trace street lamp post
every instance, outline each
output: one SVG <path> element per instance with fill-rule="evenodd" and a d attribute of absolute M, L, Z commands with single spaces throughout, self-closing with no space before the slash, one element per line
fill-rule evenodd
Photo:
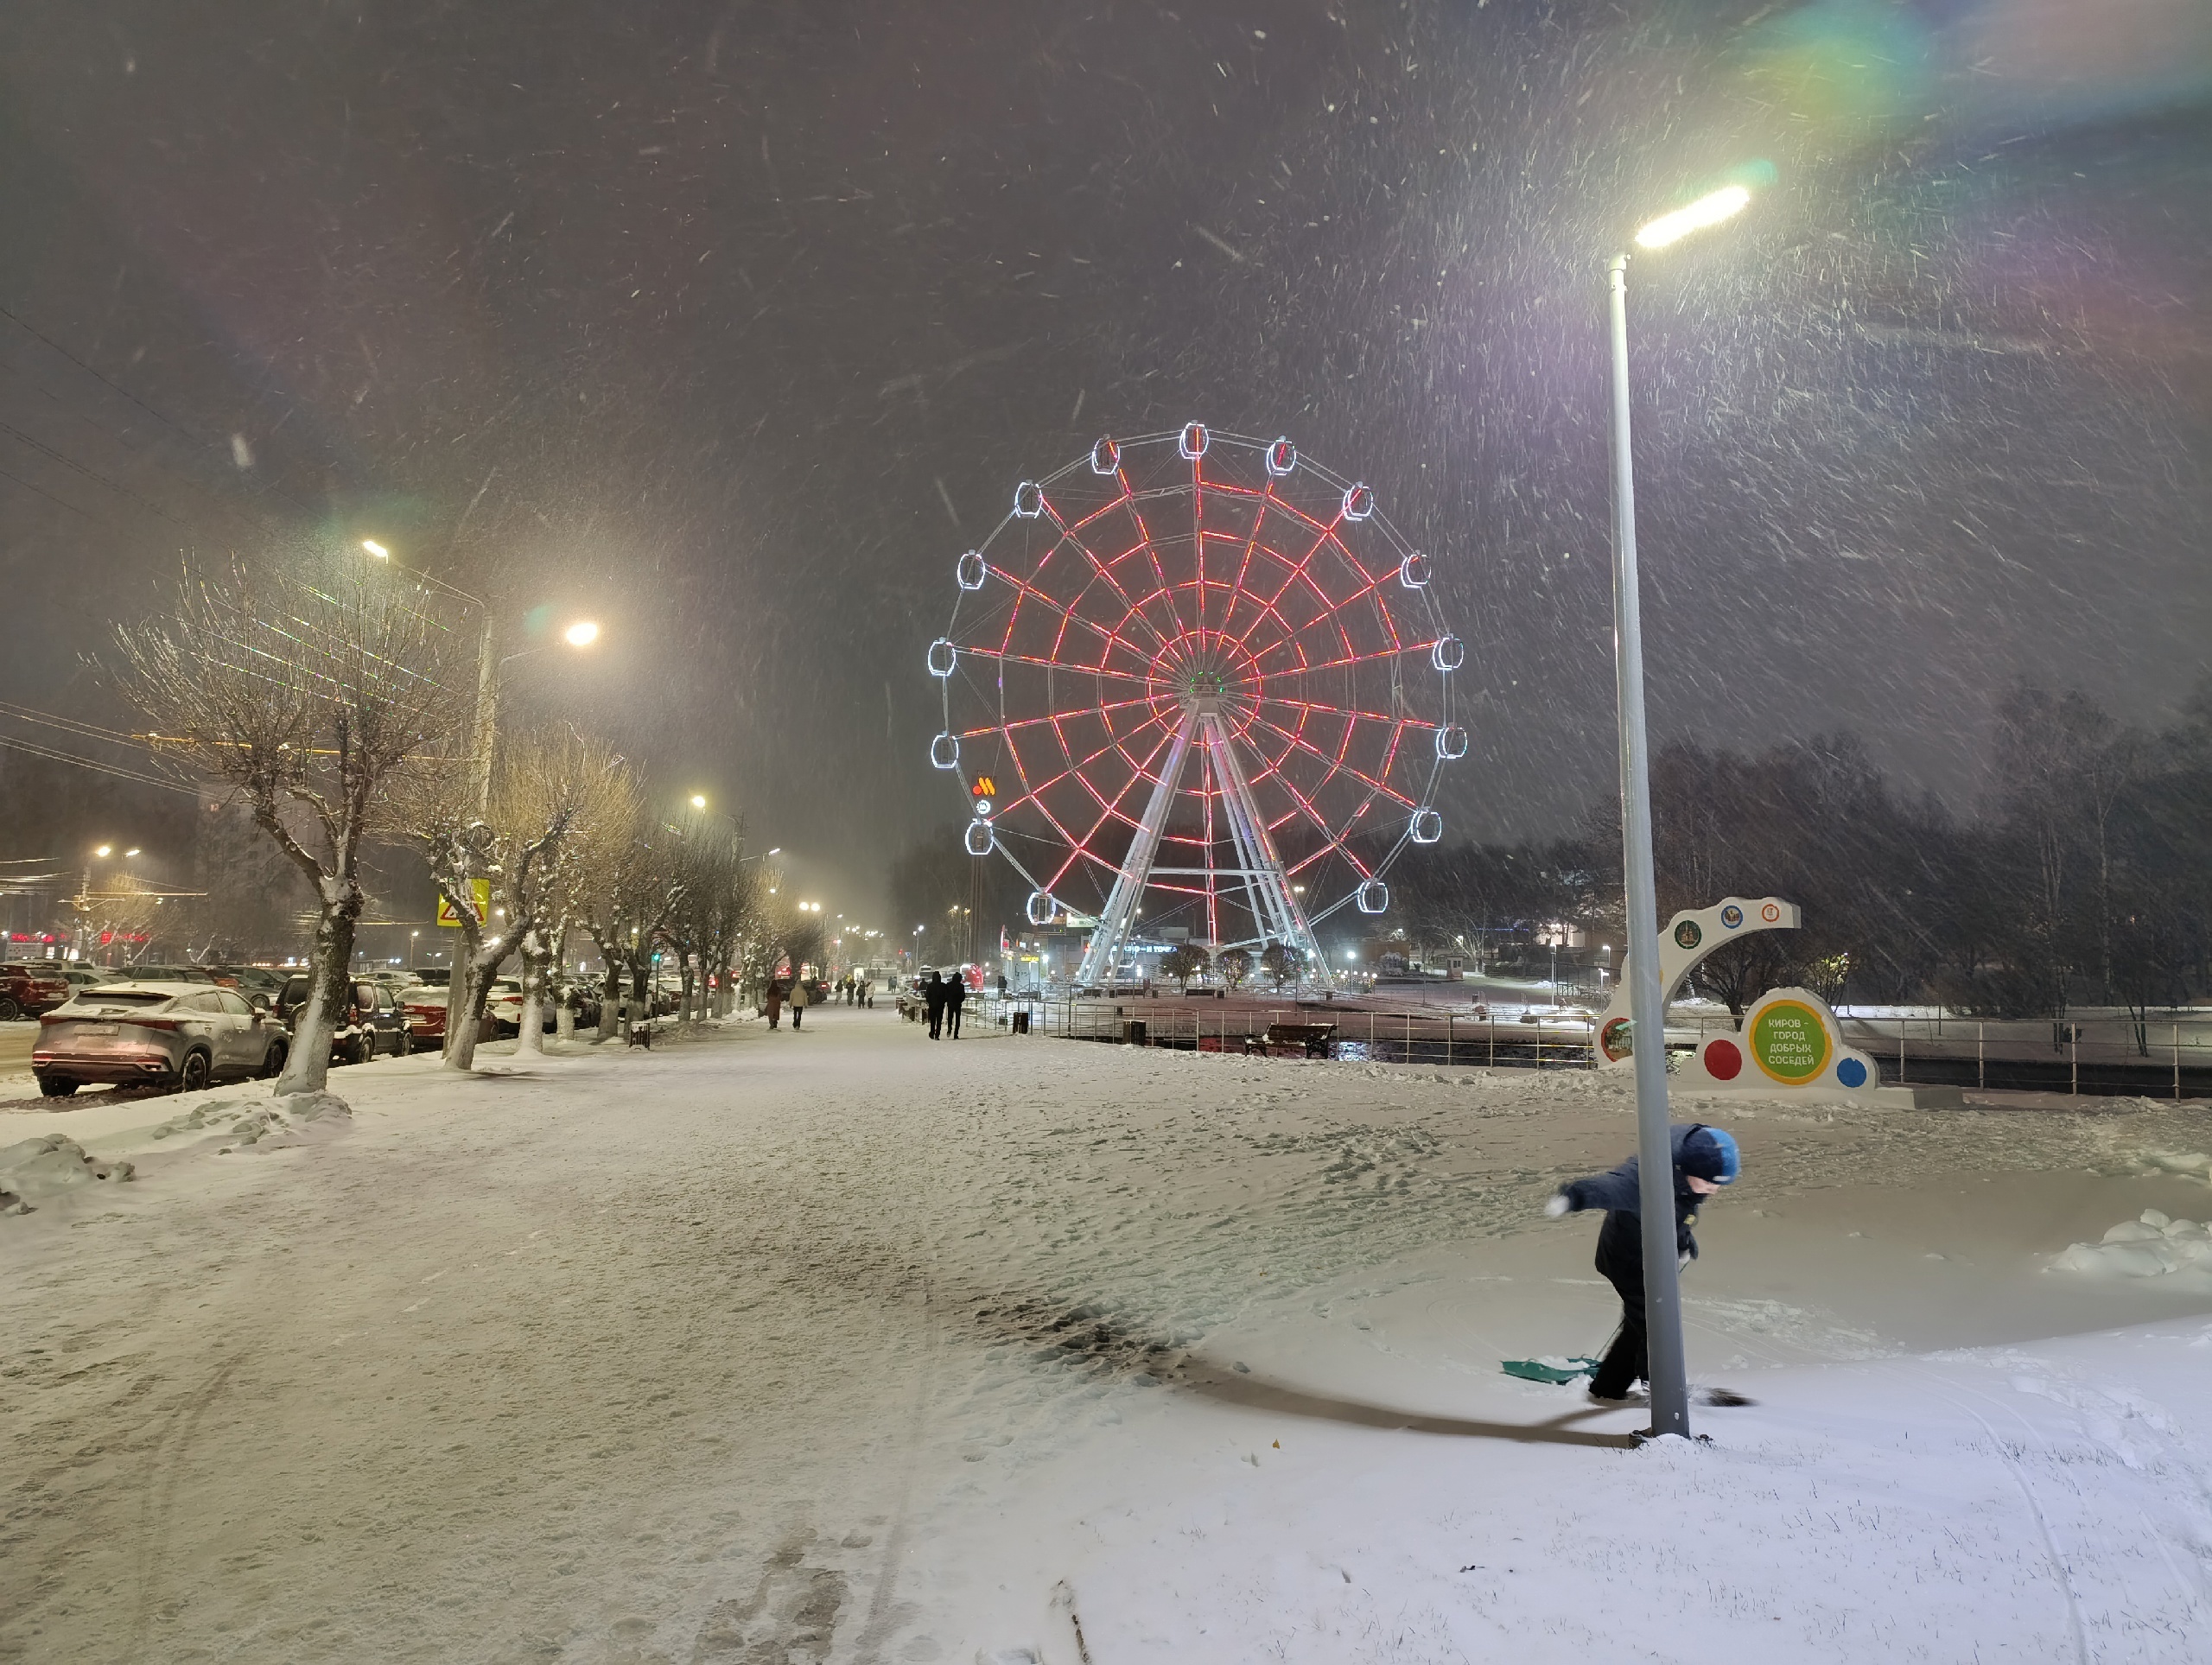
<path fill-rule="evenodd" d="M 1612 540 L 1617 681 L 1627 938 L 1623 974 L 1629 982 L 1637 1120 L 1643 1256 L 1652 1436 L 1689 1433 L 1686 1359 L 1681 1319 L 1652 834 L 1630 435 L 1625 280 L 1629 255 L 1624 251 L 1608 261 L 1611 383 Z M 1732 216 L 1749 202 L 1749 192 L 1732 185 L 1648 224 L 1637 236 L 1639 245 L 1655 250 Z"/>
<path fill-rule="evenodd" d="M 491 605 L 483 599 L 420 569 L 407 569 L 410 575 L 476 607 L 481 622 L 478 650 L 478 684 L 472 740 L 480 816 L 488 812 L 495 743 L 499 675 L 506 664 L 540 650 L 535 648 L 499 658 Z M 601 626 L 594 620 L 577 620 L 563 630 L 562 639 L 570 647 L 585 648 L 597 640 Z M 375 560 L 391 562 L 391 550 L 375 538 L 362 538 L 360 548 Z"/>

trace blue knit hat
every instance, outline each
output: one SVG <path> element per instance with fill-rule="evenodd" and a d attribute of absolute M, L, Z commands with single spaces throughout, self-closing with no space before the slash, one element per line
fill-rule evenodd
<path fill-rule="evenodd" d="M 1736 1140 L 1724 1129 L 1704 1125 L 1685 1141 L 1680 1166 L 1685 1172 L 1721 1185 L 1732 1185 L 1741 1172 L 1741 1158 Z"/>

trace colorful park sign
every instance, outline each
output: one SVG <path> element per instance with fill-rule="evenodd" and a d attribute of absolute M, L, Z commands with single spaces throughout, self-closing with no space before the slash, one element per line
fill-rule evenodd
<path fill-rule="evenodd" d="M 1708 909 L 1681 911 L 1671 918 L 1659 942 L 1663 1007 L 1672 1002 L 1681 985 L 1700 962 L 1732 939 L 1760 931 L 1799 928 L 1802 913 L 1798 906 L 1777 897 L 1746 899 L 1731 896 Z M 1602 1064 L 1624 1067 L 1633 1052 L 1626 966 L 1624 963 L 1608 1004 L 1595 1025 Z"/>
<path fill-rule="evenodd" d="M 1747 1011 L 1740 1026 L 1728 1034 L 1709 1036 L 1673 1072 L 1672 1085 L 1682 1091 L 1743 1091 L 1771 1096 L 1779 1087 L 1785 1096 L 1873 1102 L 1881 1090 L 1872 1058 L 1845 1044 L 1832 1009 L 1816 995 L 1800 988 L 1783 988 L 1767 992 Z"/>

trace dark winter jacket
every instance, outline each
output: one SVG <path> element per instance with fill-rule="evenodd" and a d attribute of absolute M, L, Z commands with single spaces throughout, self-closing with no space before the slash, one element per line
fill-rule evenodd
<path fill-rule="evenodd" d="M 1572 1212 L 1599 1208 L 1623 1218 L 1623 1231 L 1615 1231 L 1612 1219 L 1608 1220 L 1606 1236 L 1640 1242 L 1640 1159 L 1632 1157 L 1608 1172 L 1573 1181 L 1560 1188 Z M 1675 1159 L 1674 1182 L 1678 1252 L 1695 1258 L 1699 1250 L 1692 1232 L 1700 1197 L 1688 1188 L 1681 1163 L 1685 1142 L 1705 1124 L 1671 1124 L 1670 1146 Z"/>

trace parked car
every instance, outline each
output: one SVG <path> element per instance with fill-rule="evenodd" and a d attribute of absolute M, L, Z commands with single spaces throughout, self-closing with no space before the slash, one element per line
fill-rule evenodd
<path fill-rule="evenodd" d="M 122 969 L 132 982 L 193 982 L 210 986 L 217 981 L 207 968 L 199 965 L 153 963 L 149 964 L 136 964 Z"/>
<path fill-rule="evenodd" d="M 410 1042 L 416 1051 L 442 1045 L 446 1031 L 449 987 L 419 984 L 404 993 L 401 998 Z M 523 990 L 518 978 L 503 977 L 493 980 L 486 998 L 486 1028 L 480 1039 L 513 1036 L 519 1033 Z M 550 1004 L 546 1016 L 552 1017 Z"/>
<path fill-rule="evenodd" d="M 107 968 L 91 965 L 81 962 L 53 962 L 41 964 L 38 969 L 49 970 L 67 981 L 73 989 L 127 981 L 126 974 Z"/>
<path fill-rule="evenodd" d="M 407 1014 L 391 991 L 368 979 L 354 979 L 348 983 L 349 997 L 344 1007 L 333 1014 L 332 1059 L 342 1064 L 365 1063 L 382 1052 L 398 1057 L 410 1050 Z M 289 977 L 272 1007 L 289 1034 L 296 1033 L 299 1017 L 308 1001 L 312 979 L 303 973 Z"/>
<path fill-rule="evenodd" d="M 282 971 L 264 967 L 241 965 L 213 965 L 205 968 L 219 986 L 233 988 L 251 1001 L 257 995 L 272 1006 L 278 993 L 288 980 L 288 975 Z"/>
<path fill-rule="evenodd" d="M 442 1047 L 445 1030 L 449 989 L 442 983 L 419 982 L 400 993 L 398 999 L 404 1021 L 410 1050 L 419 1052 Z"/>
<path fill-rule="evenodd" d="M 289 1039 L 280 1026 L 235 991 L 196 982 L 132 981 L 86 988 L 42 1018 L 31 1062 L 42 1094 L 51 1097 L 68 1096 L 86 1083 L 159 1085 L 191 1092 L 220 1080 L 276 1075 L 289 1051 Z"/>
<path fill-rule="evenodd" d="M 65 1004 L 73 994 L 73 984 L 63 975 L 59 963 L 29 962 L 0 963 L 0 1022 L 39 1015 Z"/>

